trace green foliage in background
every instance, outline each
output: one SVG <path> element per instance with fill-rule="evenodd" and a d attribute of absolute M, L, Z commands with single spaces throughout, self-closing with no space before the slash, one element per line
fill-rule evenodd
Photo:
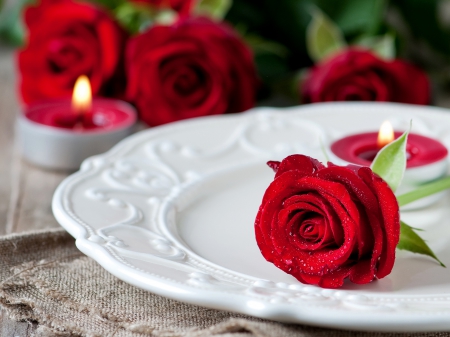
<path fill-rule="evenodd" d="M 295 97 L 293 103 L 298 102 L 298 80 L 304 76 L 304 69 L 320 59 L 352 44 L 356 41 L 365 39 L 368 48 L 384 55 L 388 58 L 395 55 L 394 40 L 394 33 L 386 23 L 385 14 L 388 5 L 387 0 L 282 0 L 234 0 L 233 5 L 225 18 L 235 25 L 245 25 L 248 34 L 259 35 L 262 39 L 281 45 L 288 51 L 284 54 L 274 53 L 269 50 L 254 49 L 256 63 L 260 76 L 268 88 L 266 92 L 270 94 L 275 90 L 285 95 L 289 91 L 291 99 Z M 390 33 L 390 38 L 384 38 L 385 33 Z"/>
<path fill-rule="evenodd" d="M 213 18 L 217 20 L 222 20 L 231 7 L 233 2 L 232 0 L 200 0 L 194 11 L 196 15 L 205 15 Z"/>
<path fill-rule="evenodd" d="M 25 31 L 23 23 L 22 15 L 22 10 L 25 5 L 31 2 L 30 0 L 18 0 L 8 6 L 0 2 L 3 6 L 1 7 L 0 16 L 0 40 L 8 44 L 15 46 L 21 46 L 24 42 Z"/>
<path fill-rule="evenodd" d="M 434 69 L 441 74 L 446 74 L 443 68 L 447 68 L 450 75 L 450 0 L 257 0 L 198 0 L 194 15 L 206 15 L 216 20 L 224 19 L 234 25 L 254 52 L 256 64 L 261 78 L 270 92 L 274 88 L 283 86 L 291 79 L 298 78 L 301 70 L 310 66 L 315 62 L 349 45 L 359 45 L 372 50 L 382 57 L 388 59 L 399 57 L 412 59 L 429 71 Z M 141 4 L 136 4 L 128 0 L 87 0 L 98 3 L 109 10 L 130 33 L 135 34 L 155 23 L 170 24 L 176 15 L 170 11 L 158 12 Z M 16 0 L 13 6 L 5 6 L 0 13 L 0 39 L 4 42 L 17 46 L 24 42 L 24 29 L 20 13 L 23 7 L 29 0 Z M 423 53 L 423 46 L 428 49 Z M 416 47 L 419 42 L 420 48 Z"/>
<path fill-rule="evenodd" d="M 154 21 L 156 13 L 152 11 L 146 6 L 130 2 L 123 2 L 118 5 L 112 9 L 118 22 L 124 27 L 132 34 L 136 34 L 140 31 L 142 31 L 147 27 Z"/>
<path fill-rule="evenodd" d="M 382 28 L 387 1 L 383 0 L 342 0 L 338 1 L 320 0 L 315 0 L 316 5 L 329 15 L 332 20 L 337 24 L 347 37 L 352 38 L 362 35 L 377 35 Z"/>
<path fill-rule="evenodd" d="M 450 20 L 450 2 L 447 0 L 391 0 L 392 5 L 402 17 L 407 24 L 413 37 L 423 41 L 433 49 L 450 57 L 450 22 L 444 23 L 445 15 L 444 8 L 447 7 L 447 20 Z"/>
<path fill-rule="evenodd" d="M 307 28 L 306 35 L 307 48 L 310 56 L 316 63 L 323 59 L 347 47 L 347 45 L 342 32 L 336 24 L 328 18 L 328 16 L 322 11 L 317 8 L 313 10 L 312 19 Z"/>

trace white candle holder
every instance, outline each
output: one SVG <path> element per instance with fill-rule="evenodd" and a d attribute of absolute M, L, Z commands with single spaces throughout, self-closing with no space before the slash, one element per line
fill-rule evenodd
<path fill-rule="evenodd" d="M 27 118 L 26 113 L 19 116 L 16 125 L 16 130 L 20 143 L 23 156 L 26 160 L 35 165 L 50 169 L 69 170 L 74 170 L 78 169 L 83 161 L 87 158 L 107 151 L 118 142 L 132 133 L 134 129 L 134 125 L 136 121 L 136 114 L 134 108 L 125 102 L 117 101 L 117 106 L 121 107 L 121 112 L 128 115 L 125 122 L 116 127 L 105 129 L 100 128 L 78 132 L 76 130 L 68 129 L 42 124 Z"/>

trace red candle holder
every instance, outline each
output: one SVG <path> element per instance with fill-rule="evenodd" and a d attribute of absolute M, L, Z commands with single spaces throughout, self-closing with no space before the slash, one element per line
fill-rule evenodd
<path fill-rule="evenodd" d="M 334 142 L 331 146 L 331 150 L 337 157 L 350 163 L 358 164 L 364 166 L 370 166 L 373 160 L 380 149 L 377 144 L 378 132 L 365 133 L 357 134 L 345 137 Z M 408 135 L 408 140 L 406 149 L 408 158 L 407 163 L 407 168 L 411 168 L 429 165 L 441 161 L 446 158 L 448 154 L 448 150 L 443 144 L 436 140 L 425 136 L 412 133 Z M 401 137 L 402 133 L 400 132 L 394 132 L 395 138 Z"/>

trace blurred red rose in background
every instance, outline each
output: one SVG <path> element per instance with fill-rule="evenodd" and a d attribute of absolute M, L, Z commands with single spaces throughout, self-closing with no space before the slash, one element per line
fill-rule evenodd
<path fill-rule="evenodd" d="M 125 33 L 105 12 L 91 4 L 83 3 L 76 3 L 69 0 L 42 0 L 38 6 L 26 8 L 25 17 L 25 22 L 28 28 L 28 40 L 26 46 L 18 55 L 18 64 L 21 75 L 20 87 L 23 101 L 27 103 L 44 99 L 71 96 L 75 80 L 83 74 L 88 76 L 91 82 L 93 94 L 117 94 L 117 90 L 124 86 L 124 81 L 111 81 L 114 77 L 119 75 L 121 68 L 120 64 L 126 37 Z"/>
<path fill-rule="evenodd" d="M 211 21 L 205 18 L 189 18 L 179 21 L 172 26 L 155 26 L 146 32 L 130 40 L 126 53 L 127 79 L 127 98 L 136 105 L 143 120 L 153 126 L 193 117 L 243 111 L 253 107 L 258 83 L 252 54 L 246 45 L 228 25 Z"/>
<path fill-rule="evenodd" d="M 301 93 L 304 103 L 310 103 L 332 101 L 386 101 L 416 104 L 428 104 L 430 100 L 430 85 L 426 74 L 418 68 L 401 60 L 384 61 L 367 50 L 349 49 L 331 57 L 313 67 L 301 87 Z"/>
<path fill-rule="evenodd" d="M 133 2 L 142 3 L 146 3 L 151 5 L 159 9 L 171 9 L 177 12 L 182 15 L 188 15 L 192 10 L 195 4 L 195 0 L 132 0 Z"/>

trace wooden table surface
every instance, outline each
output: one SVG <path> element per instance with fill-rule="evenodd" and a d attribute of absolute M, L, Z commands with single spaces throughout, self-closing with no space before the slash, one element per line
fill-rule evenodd
<path fill-rule="evenodd" d="M 70 172 L 45 170 L 31 165 L 22 160 L 20 155 L 14 127 L 16 117 L 20 110 L 17 97 L 17 89 L 14 58 L 14 53 L 12 49 L 0 45 L 0 201 L 0 235 L 33 230 L 59 227 L 51 212 L 51 202 L 54 191 L 58 185 Z M 15 322 L 7 318 L 4 312 L 0 310 L 0 337 L 16 337 L 29 336 L 36 326 L 33 322 Z M 434 99 L 438 106 L 450 107 L 450 95 L 443 93 Z"/>
<path fill-rule="evenodd" d="M 15 119 L 20 110 L 17 98 L 14 56 L 13 50 L 0 45 L 0 201 L 0 235 L 33 230 L 59 227 L 51 211 L 51 201 L 53 193 L 58 185 L 70 172 L 61 172 L 40 169 L 24 162 L 21 158 L 15 133 Z M 29 336 L 35 325 L 25 322 L 15 322 L 8 319 L 2 310 L 0 313 L 0 336 L 4 337 Z"/>

